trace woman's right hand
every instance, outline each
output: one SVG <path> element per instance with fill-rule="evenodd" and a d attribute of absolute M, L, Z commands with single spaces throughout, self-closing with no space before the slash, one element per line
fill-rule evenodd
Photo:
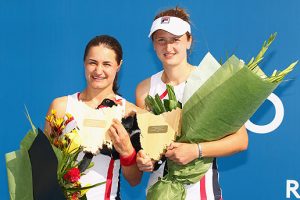
<path fill-rule="evenodd" d="M 140 171 L 151 172 L 153 171 L 154 167 L 155 161 L 151 160 L 151 158 L 145 154 L 143 150 L 141 150 L 137 153 L 137 157 L 136 159 L 137 165 Z"/>

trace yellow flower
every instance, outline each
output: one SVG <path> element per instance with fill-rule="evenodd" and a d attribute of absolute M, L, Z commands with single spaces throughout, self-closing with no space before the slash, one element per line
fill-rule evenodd
<path fill-rule="evenodd" d="M 51 111 L 51 115 L 55 116 L 57 112 L 55 111 L 57 110 L 52 109 Z"/>
<path fill-rule="evenodd" d="M 54 119 L 54 115 L 49 115 L 46 117 L 46 121 L 47 121 L 51 124 Z"/>
<path fill-rule="evenodd" d="M 54 121 L 54 123 L 55 127 L 60 128 L 61 127 L 62 127 L 64 120 L 63 118 L 56 118 Z M 62 129 L 63 128 L 61 128 L 61 129 Z"/>
<path fill-rule="evenodd" d="M 66 150 L 67 153 L 73 153 L 81 146 L 82 140 L 81 142 L 81 138 L 80 136 L 76 130 L 71 131 L 73 132 L 67 133 L 66 132 L 65 137 L 69 139 L 69 144 Z"/>
<path fill-rule="evenodd" d="M 67 118 L 68 119 L 74 118 L 73 117 L 71 114 L 67 113 L 65 115 Z"/>
<path fill-rule="evenodd" d="M 62 130 L 65 128 L 64 123 L 64 119 L 62 118 L 55 118 L 52 124 L 53 124 L 54 130 L 58 135 L 58 136 L 62 134 Z"/>

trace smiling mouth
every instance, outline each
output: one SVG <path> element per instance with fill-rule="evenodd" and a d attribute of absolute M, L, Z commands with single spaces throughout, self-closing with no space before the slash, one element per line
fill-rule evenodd
<path fill-rule="evenodd" d="M 169 58 L 174 57 L 172 56 L 176 55 L 176 53 L 164 53 L 164 55 L 163 53 L 164 57 Z"/>
<path fill-rule="evenodd" d="M 96 76 L 92 75 L 94 76 L 91 76 L 93 80 L 99 81 L 107 79 L 105 78 L 107 77 Z"/>

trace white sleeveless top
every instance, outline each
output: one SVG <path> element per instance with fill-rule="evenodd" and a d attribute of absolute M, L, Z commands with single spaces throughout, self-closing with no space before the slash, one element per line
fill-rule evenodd
<path fill-rule="evenodd" d="M 89 184 L 91 185 L 106 181 L 106 183 L 96 187 L 90 188 L 86 194 L 88 200 L 119 199 L 120 196 L 119 191 L 119 183 L 120 159 L 113 159 L 111 156 L 102 154 L 101 153 L 93 157 L 92 161 L 95 165 L 91 168 L 86 170 L 85 175 L 80 178 L 81 185 Z M 66 111 L 66 113 L 70 113 L 74 118 L 77 124 L 82 124 L 81 121 L 83 120 L 78 109 L 79 105 L 75 110 L 76 105 L 78 105 L 79 101 L 79 93 L 77 93 L 68 96 Z M 126 100 L 120 97 L 116 96 L 117 100 L 122 99 L 122 104 L 125 112 L 125 104 Z M 77 159 L 81 160 L 84 155 L 82 152 Z M 81 105 L 81 109 L 92 109 L 86 105 L 86 107 L 82 106 Z M 99 110 L 100 115 L 102 110 Z"/>
<path fill-rule="evenodd" d="M 195 184 L 185 185 L 187 191 L 186 200 L 222 200 L 221 189 L 219 183 L 219 177 L 216 163 L 216 159 L 214 159 L 214 162 L 203 178 L 196 183 Z M 162 82 L 161 78 L 163 71 L 161 71 L 151 76 L 150 88 L 149 95 L 153 96 L 158 93 L 162 99 L 167 98 L 166 84 Z M 162 163 L 158 169 L 150 174 L 150 177 L 148 183 L 147 189 L 155 183 L 157 182 L 159 177 L 163 177 L 164 173 L 165 166 L 165 162 L 159 161 L 159 164 Z M 186 82 L 183 82 L 178 85 L 174 86 L 174 90 L 176 97 L 178 101 L 182 102 L 183 95 L 184 89 Z"/>

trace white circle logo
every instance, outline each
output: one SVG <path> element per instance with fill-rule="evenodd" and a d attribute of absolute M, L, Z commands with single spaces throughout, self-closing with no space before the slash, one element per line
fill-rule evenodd
<path fill-rule="evenodd" d="M 275 116 L 273 120 L 268 124 L 264 125 L 258 125 L 254 124 L 249 120 L 247 121 L 245 125 L 248 130 L 255 133 L 264 134 L 269 133 L 273 131 L 279 127 L 282 122 L 284 115 L 284 108 L 282 102 L 278 96 L 273 93 L 271 93 L 268 97 L 267 99 L 274 105 L 275 109 Z"/>

